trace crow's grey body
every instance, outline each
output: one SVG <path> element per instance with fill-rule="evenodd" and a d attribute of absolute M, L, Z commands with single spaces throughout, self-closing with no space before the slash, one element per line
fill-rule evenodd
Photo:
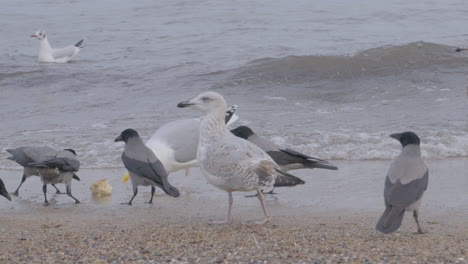
<path fill-rule="evenodd" d="M 418 233 L 423 233 L 418 220 L 419 208 L 424 193 L 428 185 L 429 172 L 421 157 L 421 153 L 419 145 L 419 137 L 417 143 L 410 141 L 410 143 L 404 142 L 406 136 L 417 136 L 414 134 L 404 134 L 412 132 L 406 132 L 401 134 L 393 134 L 392 136 L 403 142 L 403 148 L 401 154 L 392 162 L 385 181 L 384 198 L 386 208 L 379 220 L 376 226 L 377 230 L 386 234 L 394 232 L 400 227 L 405 211 L 411 211 L 418 226 Z"/>
<path fill-rule="evenodd" d="M 125 141 L 125 149 L 122 155 L 122 160 L 129 173 L 133 188 L 134 195 L 128 203 L 130 206 L 138 191 L 138 185 L 146 186 L 150 185 L 152 189 L 152 195 L 149 203 L 152 203 L 155 190 L 154 186 L 158 186 L 160 188 L 167 194 L 174 197 L 180 196 L 179 191 L 169 183 L 167 178 L 168 176 L 164 167 L 152 150 L 147 147 L 143 142 L 136 131 L 132 129 L 127 129 L 121 133 L 121 135 L 114 140 L 117 141 Z"/>
<path fill-rule="evenodd" d="M 34 175 L 39 176 L 38 168 L 30 165 L 30 163 L 37 162 L 44 158 L 53 156 L 57 154 L 57 150 L 51 147 L 47 146 L 23 146 L 13 149 L 6 149 L 12 155 L 7 158 L 16 162 L 20 165 L 24 167 L 22 180 L 20 184 L 17 188 L 13 195 L 18 196 L 20 188 L 27 178 Z M 57 191 L 57 193 L 61 193 L 57 187 L 53 184 L 54 187 Z"/>
<path fill-rule="evenodd" d="M 76 156 L 76 154 L 73 150 L 69 149 L 58 151 L 55 155 L 42 158 L 40 161 L 31 163 L 29 165 L 37 167 L 40 176 L 43 183 L 43 189 L 45 201 L 45 205 L 49 204 L 46 194 L 47 188 L 47 184 L 53 184 L 62 183 L 66 185 L 66 192 L 68 196 L 75 200 L 75 203 L 80 203 L 79 200 L 74 197 L 71 192 L 71 181 L 75 174 L 79 169 L 80 163 Z"/>
<path fill-rule="evenodd" d="M 294 150 L 286 148 L 281 148 L 275 144 L 259 136 L 252 131 L 249 127 L 245 126 L 240 126 L 230 131 L 235 135 L 245 139 L 259 147 L 272 157 L 275 162 L 280 166 L 281 170 L 286 171 L 298 169 L 311 168 L 320 168 L 324 169 L 337 170 L 338 168 L 327 161 L 309 156 Z"/>

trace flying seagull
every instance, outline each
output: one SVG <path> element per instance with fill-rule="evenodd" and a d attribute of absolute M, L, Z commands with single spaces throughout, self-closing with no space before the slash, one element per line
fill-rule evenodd
<path fill-rule="evenodd" d="M 30 37 L 34 37 L 40 40 L 40 48 L 38 58 L 38 62 L 43 62 L 67 63 L 71 59 L 81 50 L 83 44 L 83 40 L 81 40 L 74 45 L 71 45 L 64 48 L 55 49 L 50 46 L 48 39 L 45 32 L 40 30 L 35 33 Z"/>
<path fill-rule="evenodd" d="M 45 157 L 39 161 L 30 163 L 29 165 L 39 168 L 38 169 L 39 174 L 43 183 L 43 190 L 45 201 L 44 203 L 47 207 L 49 204 L 46 193 L 47 191 L 47 184 L 53 184 L 62 183 L 66 185 L 66 194 L 70 197 L 75 200 L 75 203 L 80 203 L 80 201 L 73 196 L 71 192 L 71 182 L 74 174 L 79 170 L 80 164 L 79 160 L 77 159 L 76 152 L 72 149 L 66 149 L 59 151 L 54 155 Z"/>
<path fill-rule="evenodd" d="M 168 182 L 167 175 L 163 165 L 152 151 L 144 144 L 139 135 L 134 129 L 126 129 L 115 139 L 115 143 L 121 141 L 125 142 L 125 149 L 122 155 L 122 160 L 129 173 L 133 188 L 133 196 L 127 205 L 132 205 L 132 202 L 138 192 L 138 185 L 146 186 L 151 185 L 151 198 L 148 203 L 152 204 L 153 197 L 155 192 L 155 185 L 162 189 L 165 193 L 173 197 L 179 197 L 180 195 L 179 191 Z"/>
<path fill-rule="evenodd" d="M 0 195 L 3 196 L 10 201 L 11 201 L 11 198 L 7 190 L 6 189 L 4 184 L 2 180 L 0 178 Z"/>
<path fill-rule="evenodd" d="M 20 188 L 27 178 L 34 175 L 39 176 L 38 168 L 30 165 L 30 163 L 37 162 L 47 157 L 53 156 L 57 154 L 57 150 L 51 147 L 47 146 L 23 146 L 13 149 L 8 149 L 6 150 L 11 156 L 7 158 L 16 162 L 23 167 L 23 174 L 21 182 L 17 188 L 13 195 L 18 196 Z M 56 194 L 61 194 L 60 190 L 53 184 L 51 185 L 56 189 Z M 79 177 L 74 173 L 73 178 L 79 181 Z"/>
<path fill-rule="evenodd" d="M 428 185 L 428 169 L 421 158 L 420 141 L 419 137 L 414 132 L 406 132 L 402 133 L 396 133 L 389 136 L 394 138 L 400 142 L 403 148 L 400 154 L 392 163 L 390 167 L 385 181 L 384 198 L 386 209 L 376 225 L 376 229 L 381 232 L 386 234 L 394 232 L 400 227 L 405 211 L 411 211 L 418 227 L 418 233 L 423 233 L 418 220 L 419 208 L 423 195 Z"/>
<path fill-rule="evenodd" d="M 261 192 L 262 189 L 272 187 L 277 179 L 285 177 L 290 178 L 294 182 L 295 177 L 284 172 L 280 168 L 266 152 L 254 144 L 233 135 L 225 126 L 225 113 L 227 109 L 227 105 L 223 96 L 215 92 L 206 92 L 189 101 L 179 102 L 178 107 L 193 107 L 205 113 L 200 124 L 200 137 L 198 147 L 197 156 L 200 169 L 209 183 L 220 189 L 224 190 L 228 193 L 229 205 L 227 219 L 218 223 L 231 223 L 232 219 L 231 213 L 233 201 L 232 192 L 237 191 L 243 191 L 243 192 L 256 190 L 265 218 L 263 221 L 258 221 L 257 224 L 263 224 L 269 222 L 270 215 L 265 205 L 263 196 Z M 303 181 L 297 178 L 297 181 L 303 182 Z"/>

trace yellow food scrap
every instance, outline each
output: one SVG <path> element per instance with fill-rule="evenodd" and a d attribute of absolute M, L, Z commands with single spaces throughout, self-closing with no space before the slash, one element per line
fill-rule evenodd
<path fill-rule="evenodd" d="M 105 180 L 100 180 L 92 183 L 90 189 L 93 195 L 102 196 L 104 196 L 111 195 L 112 191 L 112 187 L 109 183 L 107 179 L 103 179 Z"/>
<path fill-rule="evenodd" d="M 128 182 L 129 178 L 130 179 L 128 171 L 122 178 L 122 182 L 124 183 Z"/>

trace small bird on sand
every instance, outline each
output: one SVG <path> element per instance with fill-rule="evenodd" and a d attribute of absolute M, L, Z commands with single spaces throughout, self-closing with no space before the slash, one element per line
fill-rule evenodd
<path fill-rule="evenodd" d="M 80 164 L 79 160 L 77 159 L 76 152 L 72 149 L 65 149 L 60 151 L 56 155 L 45 157 L 37 162 L 33 162 L 28 165 L 30 165 L 38 168 L 39 174 L 43 183 L 43 190 L 45 201 L 44 203 L 47 207 L 49 204 L 46 193 L 47 191 L 47 184 L 53 184 L 62 183 L 66 185 L 66 194 L 70 197 L 75 200 L 75 203 L 80 203 L 80 201 L 73 196 L 71 192 L 71 182 L 74 174 L 79 170 Z"/>
<path fill-rule="evenodd" d="M 392 163 L 390 167 L 385 181 L 384 198 L 386 209 L 376 225 L 376 229 L 381 232 L 386 234 L 394 232 L 400 227 L 405 211 L 413 212 L 413 216 L 418 227 L 418 234 L 424 234 L 418 221 L 419 207 L 424 193 L 428 185 L 428 169 L 421 158 L 420 141 L 419 137 L 412 132 L 398 133 L 392 134 L 389 136 L 396 139 L 402 144 L 402 150 L 400 154 Z"/>
<path fill-rule="evenodd" d="M 2 180 L 0 178 L 0 195 L 3 196 L 10 201 L 11 201 L 11 198 L 7 190 L 6 189 L 4 184 Z"/>
<path fill-rule="evenodd" d="M 227 105 L 223 96 L 215 92 L 206 92 L 189 101 L 179 102 L 178 107 L 193 107 L 198 109 L 205 113 L 200 125 L 200 136 L 197 154 L 200 169 L 209 183 L 227 192 L 228 194 L 229 204 L 227 220 L 213 223 L 231 223 L 232 219 L 231 213 L 233 201 L 232 192 L 237 191 L 257 191 L 259 200 L 261 204 L 265 219 L 256 223 L 261 224 L 267 223 L 270 219 L 270 215 L 265 205 L 261 189 L 273 186 L 278 177 L 288 177 L 292 179 L 296 178 L 280 170 L 280 168 L 267 153 L 257 146 L 245 140 L 235 136 L 226 128 L 224 119 Z M 303 182 L 303 181 L 297 178 L 297 180 Z"/>
<path fill-rule="evenodd" d="M 6 151 L 12 155 L 6 159 L 12 160 L 16 162 L 20 165 L 24 167 L 22 179 L 20 184 L 17 188 L 13 195 L 18 196 L 20 188 L 27 178 L 34 175 L 39 176 L 38 168 L 30 165 L 30 163 L 37 162 L 47 157 L 53 156 L 57 154 L 57 150 L 51 147 L 47 146 L 23 146 L 13 149 L 7 149 Z M 56 194 L 61 194 L 61 191 L 53 184 L 51 185 L 56 189 Z M 73 178 L 79 181 L 81 179 L 74 173 Z"/>
<path fill-rule="evenodd" d="M 132 202 L 138 192 L 138 185 L 146 186 L 151 185 L 151 198 L 148 203 L 152 204 L 153 198 L 155 191 L 155 185 L 162 189 L 165 193 L 173 197 L 179 197 L 180 195 L 179 191 L 168 182 L 168 176 L 162 164 L 153 152 L 144 144 L 136 130 L 132 129 L 126 129 L 115 139 L 115 143 L 121 141 L 125 142 L 125 149 L 122 155 L 122 160 L 129 173 L 133 188 L 133 196 L 127 204 L 132 206 Z"/>
<path fill-rule="evenodd" d="M 38 57 L 38 61 L 41 62 L 67 63 L 71 59 L 81 50 L 83 44 L 83 40 L 81 40 L 74 45 L 71 45 L 64 48 L 55 49 L 50 46 L 48 39 L 45 32 L 40 30 L 35 33 L 30 37 L 34 37 L 40 40 L 40 48 Z"/>

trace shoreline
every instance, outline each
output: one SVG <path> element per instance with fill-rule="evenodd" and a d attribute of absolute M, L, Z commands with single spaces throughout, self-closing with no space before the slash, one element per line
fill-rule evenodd
<path fill-rule="evenodd" d="M 187 180 L 181 170 L 168 179 L 181 190 L 181 198 L 172 198 L 157 190 L 153 205 L 144 204 L 150 197 L 150 187 L 140 187 L 133 206 L 121 205 L 132 197 L 131 187 L 120 181 L 126 169 L 83 169 L 78 173 L 82 180 L 73 182 L 72 187 L 73 194 L 84 203 L 76 205 L 65 195 L 56 195 L 49 187 L 48 196 L 52 206 L 44 207 L 39 177 L 32 177 L 25 182 L 20 190 L 20 197 L 13 197 L 13 201 L 0 200 L 0 224 L 2 253 L 0 263 L 188 263 L 361 263 L 365 262 L 372 263 L 466 263 L 468 244 L 467 178 L 465 172 L 468 166 L 467 159 L 426 161 L 431 171 L 429 187 L 420 211 L 421 225 L 426 234 L 420 235 L 415 234 L 416 226 L 411 214 L 407 214 L 399 231 L 393 234 L 385 235 L 376 232 L 374 227 L 384 208 L 382 195 L 384 178 L 390 161 L 338 161 L 339 171 L 313 170 L 294 171 L 294 174 L 306 180 L 306 184 L 290 188 L 276 188 L 278 194 L 267 196 L 266 202 L 272 216 L 270 223 L 260 226 L 251 222 L 263 218 L 258 199 L 244 197 L 247 193 L 234 193 L 233 225 L 211 225 L 208 221 L 224 219 L 227 212 L 227 194 L 207 184 L 197 167 L 193 169 Z M 113 188 L 112 196 L 107 199 L 93 199 L 89 190 L 90 182 L 108 178 Z M 5 182 L 9 191 L 13 191 L 19 183 L 22 172 L 18 170 L 0 170 L 0 176 Z"/>

